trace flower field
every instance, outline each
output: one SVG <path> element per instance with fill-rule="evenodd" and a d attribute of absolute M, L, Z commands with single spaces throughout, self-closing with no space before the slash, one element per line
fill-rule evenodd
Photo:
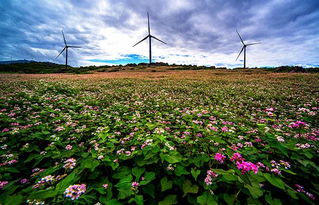
<path fill-rule="evenodd" d="M 162 205 L 177 204 L 318 204 L 319 190 L 319 91 L 318 74 L 282 74 L 235 71 L 173 71 L 151 73 L 133 72 L 75 75 L 68 74 L 30 75 L 0 74 L 0 204 L 158 204 Z"/>

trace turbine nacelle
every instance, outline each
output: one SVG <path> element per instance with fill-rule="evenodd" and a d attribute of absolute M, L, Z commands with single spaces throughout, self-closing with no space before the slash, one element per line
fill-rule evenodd
<path fill-rule="evenodd" d="M 249 46 L 253 45 L 260 44 L 260 42 L 255 43 L 245 44 L 244 40 L 242 38 L 237 30 L 236 31 L 240 39 L 242 44 L 243 44 L 243 46 L 240 51 L 236 59 L 237 62 L 237 60 L 240 56 L 243 51 L 244 51 L 244 68 L 246 68 L 246 48 Z"/>
<path fill-rule="evenodd" d="M 152 60 L 151 45 L 151 40 L 152 38 L 162 43 L 166 44 L 165 42 L 156 37 L 151 35 L 150 30 L 150 23 L 149 18 L 149 14 L 147 11 L 148 23 L 148 35 L 141 40 L 132 46 L 134 47 L 140 43 L 147 39 L 149 39 L 149 64 L 151 64 Z"/>
<path fill-rule="evenodd" d="M 64 47 L 61 51 L 56 58 L 58 58 L 65 50 L 66 56 L 65 54 L 66 60 L 66 65 L 65 65 L 67 69 L 68 55 L 68 48 L 82 48 L 78 46 L 76 46 L 68 45 L 63 32 L 62 30 L 62 34 L 65 46 Z"/>

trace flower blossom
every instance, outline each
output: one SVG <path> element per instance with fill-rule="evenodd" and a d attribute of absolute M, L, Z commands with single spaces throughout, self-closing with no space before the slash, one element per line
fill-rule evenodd
<path fill-rule="evenodd" d="M 309 125 L 306 123 L 301 121 L 297 121 L 292 123 L 287 127 L 294 128 L 299 128 L 306 127 Z"/>
<path fill-rule="evenodd" d="M 64 148 L 67 150 L 71 150 L 72 149 L 72 145 L 68 145 Z"/>
<path fill-rule="evenodd" d="M 25 178 L 24 178 L 20 180 L 21 185 L 22 184 L 26 184 L 29 180 Z"/>
<path fill-rule="evenodd" d="M 243 161 L 244 159 L 241 155 L 240 153 L 234 153 L 230 159 L 232 161 L 237 161 L 235 162 L 239 161 Z"/>
<path fill-rule="evenodd" d="M 228 127 L 224 126 L 225 127 L 222 127 L 221 131 L 224 132 L 228 132 L 229 131 Z"/>
<path fill-rule="evenodd" d="M 132 182 L 131 187 L 132 185 L 132 190 L 137 190 L 137 189 L 139 185 L 139 183 L 137 182 Z"/>
<path fill-rule="evenodd" d="M 219 175 L 218 174 L 211 170 L 207 170 L 207 174 L 205 179 L 204 180 L 204 181 L 207 186 L 212 184 L 212 177 L 215 178 Z"/>
<path fill-rule="evenodd" d="M 249 171 L 253 171 L 256 175 L 258 172 L 258 166 L 251 162 L 241 161 L 242 162 L 237 161 L 236 164 L 237 167 L 240 171 L 241 169 L 242 174 L 243 174 Z"/>
<path fill-rule="evenodd" d="M 72 158 L 67 159 L 65 162 L 64 160 L 64 164 L 63 168 L 68 169 L 73 169 L 76 165 L 76 159 Z"/>
<path fill-rule="evenodd" d="M 226 157 L 227 156 L 225 156 L 220 153 L 216 153 L 214 157 L 215 160 L 221 163 L 223 163 Z"/>
<path fill-rule="evenodd" d="M 74 184 L 76 185 L 71 185 L 66 189 L 64 193 L 65 197 L 70 198 L 72 199 L 70 200 L 74 200 L 79 198 L 82 194 L 86 192 L 86 185 L 84 184 Z"/>
<path fill-rule="evenodd" d="M 8 183 L 8 181 L 0 181 L 0 190 L 4 188 Z"/>
<path fill-rule="evenodd" d="M 310 199 L 315 200 L 316 199 L 315 195 L 309 192 L 305 191 L 304 187 L 298 184 L 295 184 L 295 185 L 297 188 L 297 190 L 295 191 L 306 194 Z"/>

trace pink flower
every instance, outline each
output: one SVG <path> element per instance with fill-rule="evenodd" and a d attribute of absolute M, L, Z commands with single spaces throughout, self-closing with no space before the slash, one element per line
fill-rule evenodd
<path fill-rule="evenodd" d="M 8 161 L 8 163 L 9 165 L 19 162 L 17 160 L 12 160 Z"/>
<path fill-rule="evenodd" d="M 232 144 L 231 149 L 235 151 L 239 149 L 239 147 L 234 144 Z"/>
<path fill-rule="evenodd" d="M 67 150 L 71 150 L 72 149 L 72 145 L 68 145 L 64 148 Z"/>
<path fill-rule="evenodd" d="M 258 172 L 258 166 L 251 162 L 240 161 L 242 162 L 237 161 L 236 164 L 237 167 L 240 171 L 241 169 L 242 174 L 243 174 L 249 171 L 253 171 L 256 175 Z"/>
<path fill-rule="evenodd" d="M 78 199 L 82 194 L 86 192 L 86 185 L 84 184 L 74 184 L 76 185 L 71 185 L 66 189 L 64 193 L 65 197 L 71 198 L 73 200 Z"/>
<path fill-rule="evenodd" d="M 262 168 L 266 168 L 266 167 L 263 163 L 259 162 L 258 161 L 257 166 Z"/>
<path fill-rule="evenodd" d="M 65 129 L 62 127 L 58 127 L 54 130 L 59 131 L 63 131 Z"/>
<path fill-rule="evenodd" d="M 259 138 L 255 139 L 255 142 L 259 142 L 263 141 Z"/>
<path fill-rule="evenodd" d="M 8 183 L 8 181 L 0 181 L 0 190 L 4 188 Z"/>
<path fill-rule="evenodd" d="M 102 185 L 104 189 L 107 189 L 109 185 L 108 184 L 104 184 Z"/>
<path fill-rule="evenodd" d="M 235 162 L 239 161 L 243 161 L 244 159 L 241 155 L 240 153 L 234 153 L 232 157 L 229 159 L 232 161 L 237 161 Z"/>
<path fill-rule="evenodd" d="M 21 185 L 22 184 L 26 184 L 29 180 L 25 178 L 24 178 L 20 180 Z"/>
<path fill-rule="evenodd" d="M 131 186 L 134 188 L 138 187 L 139 185 L 139 183 L 137 182 L 132 182 Z"/>
<path fill-rule="evenodd" d="M 64 164 L 63 168 L 68 169 L 73 169 L 76 165 L 76 159 L 72 158 L 67 159 L 65 162 L 64 160 Z"/>
<path fill-rule="evenodd" d="M 311 193 L 306 191 L 303 186 L 299 185 L 300 184 L 296 184 L 294 185 L 298 188 L 297 189 L 296 191 L 302 193 L 303 193 L 309 197 L 310 199 L 315 200 L 316 199 L 315 195 Z"/>
<path fill-rule="evenodd" d="M 207 170 L 207 175 L 208 175 L 215 178 L 219 175 L 218 174 L 211 170 Z"/>
<path fill-rule="evenodd" d="M 200 133 L 196 134 L 196 137 L 202 137 L 204 136 Z"/>
<path fill-rule="evenodd" d="M 275 111 L 275 108 L 269 107 L 271 108 L 266 108 L 265 111 L 271 112 Z"/>
<path fill-rule="evenodd" d="M 212 184 L 212 180 L 211 176 L 207 175 L 205 179 L 204 180 L 204 181 L 207 186 Z"/>
<path fill-rule="evenodd" d="M 221 163 L 223 163 L 226 157 L 227 156 L 225 156 L 220 153 L 216 153 L 214 157 L 215 160 Z"/>
<path fill-rule="evenodd" d="M 297 121 L 292 123 L 287 127 L 294 128 L 298 129 L 297 128 L 307 127 L 309 125 L 304 122 L 301 121 Z"/>
<path fill-rule="evenodd" d="M 222 126 L 222 130 L 221 128 L 222 132 L 227 132 L 229 130 L 228 127 L 224 126 L 223 128 Z"/>
<path fill-rule="evenodd" d="M 280 169 L 274 168 L 270 170 L 271 172 L 276 174 L 279 175 L 281 174 L 281 171 L 279 170 Z"/>
<path fill-rule="evenodd" d="M 8 132 L 11 131 L 7 128 L 5 128 L 1 131 L 4 132 Z"/>
<path fill-rule="evenodd" d="M 268 117 L 269 116 L 273 116 L 273 113 L 271 112 L 267 112 Z"/>
<path fill-rule="evenodd" d="M 209 128 L 212 130 L 217 132 L 218 130 L 218 128 L 216 127 L 210 126 Z"/>
<path fill-rule="evenodd" d="M 204 181 L 207 186 L 212 184 L 212 177 L 215 178 L 219 175 L 218 174 L 211 170 L 207 170 L 207 175 L 205 179 L 204 180 Z"/>

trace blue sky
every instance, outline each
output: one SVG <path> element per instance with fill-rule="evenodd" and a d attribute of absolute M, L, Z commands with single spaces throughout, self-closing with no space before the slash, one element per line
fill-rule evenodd
<path fill-rule="evenodd" d="M 249 67 L 260 66 L 299 65 L 310 66 L 319 64 L 319 0 L 313 0 L 216 0 L 105 0 L 27 0 L 0 0 L 0 60 L 25 59 L 63 63 L 64 57 L 55 58 L 63 47 L 62 30 L 64 31 L 68 44 L 81 46 L 81 49 L 70 49 L 69 61 L 72 66 L 147 62 L 148 56 L 148 42 L 144 42 L 132 48 L 132 46 L 147 35 L 147 23 L 146 12 L 150 11 L 151 33 L 167 43 L 166 45 L 156 41 L 152 41 L 153 60 L 171 63 L 206 65 L 213 65 L 233 67 L 241 64 L 242 58 L 235 60 L 241 48 L 241 44 L 236 33 L 237 28 L 247 43 L 254 42 L 263 43 L 247 48 L 247 63 Z"/>
<path fill-rule="evenodd" d="M 147 63 L 149 62 L 149 58 L 135 54 L 131 54 L 127 55 L 123 55 L 122 57 L 123 58 L 110 60 L 106 59 L 90 59 L 89 61 L 93 63 L 103 63 L 117 65 L 115 64 L 119 64 L 126 65 L 124 64 L 135 63 L 135 64 L 142 63 Z"/>

